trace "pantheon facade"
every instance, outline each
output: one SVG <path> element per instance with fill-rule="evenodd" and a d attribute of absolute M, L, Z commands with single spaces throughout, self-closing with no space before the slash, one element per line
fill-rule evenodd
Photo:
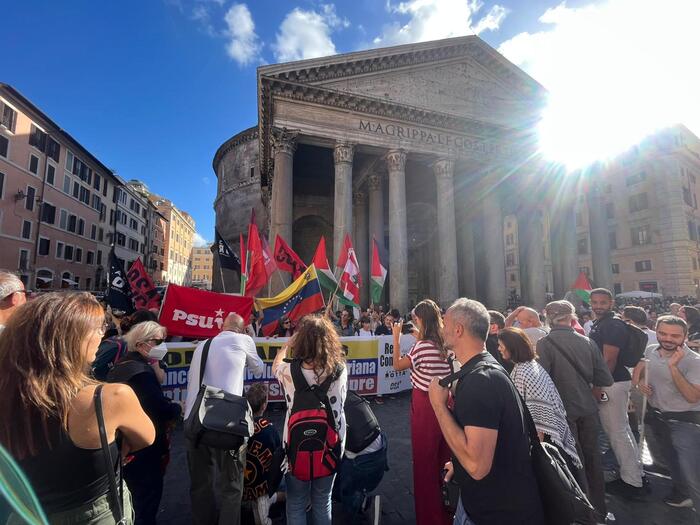
<path fill-rule="evenodd" d="M 520 282 L 524 303 L 542 307 L 548 296 L 562 297 L 578 273 L 575 212 L 576 183 L 538 158 L 535 128 L 547 95 L 541 86 L 475 35 L 259 67 L 258 72 L 258 124 L 233 136 L 219 148 L 212 164 L 219 180 L 215 207 L 218 232 L 237 250 L 239 234 L 245 231 L 253 207 L 259 227 L 273 245 L 279 234 L 309 263 L 321 235 L 326 238 L 331 265 L 336 261 L 346 232 L 351 234 L 363 275 L 362 303 L 369 302 L 368 285 L 372 238 L 376 239 L 388 273 L 383 302 L 402 311 L 427 296 L 447 305 L 459 295 L 478 298 L 491 308 L 505 308 L 509 298 L 505 263 L 504 216 L 517 220 Z M 214 269 L 214 290 L 238 291 L 238 276 L 233 271 Z M 610 262 L 599 249 L 598 282 L 606 285 L 604 273 Z M 289 277 L 272 276 L 271 293 L 279 290 Z M 552 274 L 545 272 L 545 244 Z"/>

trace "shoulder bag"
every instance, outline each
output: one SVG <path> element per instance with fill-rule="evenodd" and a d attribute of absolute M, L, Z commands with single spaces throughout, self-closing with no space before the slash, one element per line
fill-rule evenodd
<path fill-rule="evenodd" d="M 110 490 L 111 506 L 112 513 L 116 524 L 121 525 L 128 523 L 123 512 L 123 477 L 121 471 L 121 461 L 119 457 L 114 459 L 118 459 L 119 481 L 119 491 L 117 488 L 117 478 L 115 470 L 115 463 L 111 455 L 106 434 L 102 405 L 101 394 L 103 385 L 98 385 L 95 390 L 94 395 L 95 410 L 97 419 L 102 452 Z"/>
<path fill-rule="evenodd" d="M 201 443 L 212 448 L 226 450 L 238 450 L 254 432 L 254 423 L 250 406 L 245 397 L 230 393 L 222 389 L 203 384 L 203 379 L 208 355 L 212 340 L 210 339 L 205 342 L 200 362 L 199 389 L 196 399 L 184 426 L 185 436 L 197 446 Z M 189 387 L 194 388 L 195 384 Z"/>

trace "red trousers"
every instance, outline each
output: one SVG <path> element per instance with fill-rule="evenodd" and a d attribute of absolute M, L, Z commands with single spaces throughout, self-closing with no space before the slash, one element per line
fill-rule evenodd
<path fill-rule="evenodd" d="M 414 500 L 417 525 L 448 525 L 452 523 L 453 518 L 443 505 L 441 491 L 441 473 L 445 464 L 450 458 L 450 451 L 444 439 L 429 399 L 428 393 L 413 387 L 412 393 L 411 412 L 411 428 L 413 463 Z"/>

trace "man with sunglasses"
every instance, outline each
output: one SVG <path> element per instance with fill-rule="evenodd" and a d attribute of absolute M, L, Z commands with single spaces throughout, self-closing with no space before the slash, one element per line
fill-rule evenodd
<path fill-rule="evenodd" d="M 16 274 L 5 270 L 0 270 L 0 334 L 6 324 L 17 308 L 26 302 L 26 291 L 23 283 Z"/>

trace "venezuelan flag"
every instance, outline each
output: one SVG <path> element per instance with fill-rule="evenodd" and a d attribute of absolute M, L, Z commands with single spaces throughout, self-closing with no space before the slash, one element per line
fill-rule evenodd
<path fill-rule="evenodd" d="M 256 310 L 263 312 L 263 323 L 262 330 L 264 335 L 268 337 L 274 334 L 277 330 L 282 317 L 286 317 L 294 322 L 306 315 L 322 309 L 325 305 L 315 267 L 311 265 L 288 287 L 275 297 L 255 299 Z"/>

